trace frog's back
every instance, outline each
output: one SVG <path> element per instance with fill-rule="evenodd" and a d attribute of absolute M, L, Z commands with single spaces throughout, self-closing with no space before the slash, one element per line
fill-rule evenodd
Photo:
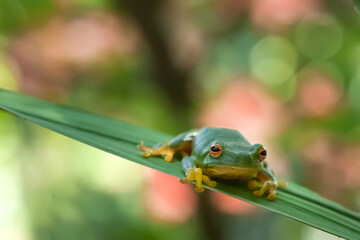
<path fill-rule="evenodd" d="M 211 127 L 203 127 L 198 130 L 198 133 L 195 139 L 194 148 L 193 152 L 196 154 L 201 155 L 208 150 L 209 146 L 214 142 L 218 142 L 225 143 L 228 145 L 235 145 L 239 147 L 247 148 L 252 146 L 246 139 L 239 131 L 231 129 Z"/>

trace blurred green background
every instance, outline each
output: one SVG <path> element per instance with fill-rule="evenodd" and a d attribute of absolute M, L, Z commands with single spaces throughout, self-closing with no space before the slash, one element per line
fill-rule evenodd
<path fill-rule="evenodd" d="M 103 115 L 172 134 L 204 125 L 238 129 L 253 143 L 264 143 L 269 151 L 269 163 L 280 178 L 299 183 L 355 211 L 360 212 L 360 21 L 351 1 L 297 0 L 238 1 L 234 0 L 195 0 L 191 1 L 169 0 L 0 0 L 0 87 L 20 92 L 50 101 L 68 104 Z M 207 192 L 200 196 L 195 194 L 191 186 L 181 184 L 174 178 L 97 150 L 4 113 L 0 111 L 0 238 L 20 240 L 48 239 L 333 239 L 337 238 L 289 219 L 217 193 Z"/>

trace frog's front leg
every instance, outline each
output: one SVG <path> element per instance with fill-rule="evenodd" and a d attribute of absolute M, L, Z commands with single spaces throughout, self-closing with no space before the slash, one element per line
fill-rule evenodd
<path fill-rule="evenodd" d="M 277 195 L 276 192 L 278 186 L 286 187 L 286 184 L 276 179 L 271 169 L 267 168 L 264 168 L 263 170 L 259 172 L 257 176 L 257 180 L 252 180 L 248 181 L 248 187 L 249 189 L 253 189 L 260 188 L 252 193 L 255 195 L 260 197 L 266 193 L 268 193 L 267 198 L 271 201 L 275 199 Z"/>
<path fill-rule="evenodd" d="M 211 180 L 208 176 L 204 175 L 201 168 L 197 168 L 194 164 L 195 159 L 195 156 L 185 157 L 182 160 L 182 164 L 184 169 L 186 173 L 184 177 L 179 181 L 184 184 L 193 181 L 195 181 L 195 191 L 200 193 L 205 191 L 204 190 L 202 182 L 203 184 L 203 182 L 210 187 L 215 187 L 217 183 L 216 182 Z"/>

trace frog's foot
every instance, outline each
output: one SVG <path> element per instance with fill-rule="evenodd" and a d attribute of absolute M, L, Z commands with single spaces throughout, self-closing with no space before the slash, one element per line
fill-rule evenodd
<path fill-rule="evenodd" d="M 261 188 L 262 185 L 259 181 L 255 180 L 251 180 L 249 181 L 248 182 L 248 188 L 252 190 L 257 188 Z"/>
<path fill-rule="evenodd" d="M 142 156 L 147 157 L 154 156 L 165 155 L 164 160 L 168 162 L 170 162 L 172 161 L 175 150 L 170 148 L 170 146 L 166 144 L 158 148 L 152 148 L 144 145 L 142 140 L 141 143 L 138 145 L 137 146 L 138 149 L 143 151 L 142 154 Z"/>
<path fill-rule="evenodd" d="M 287 183 L 282 181 L 278 181 L 278 185 L 285 188 L 286 186 L 287 188 Z"/>
<path fill-rule="evenodd" d="M 195 191 L 199 193 L 204 192 L 204 189 L 202 184 L 203 182 L 210 187 L 215 187 L 217 183 L 215 181 L 209 180 L 211 179 L 207 176 L 202 174 L 202 169 L 200 168 L 189 168 L 187 172 L 186 173 L 185 177 L 180 180 L 181 183 L 187 183 L 191 181 L 195 181 L 196 183 L 195 187 Z"/>
<path fill-rule="evenodd" d="M 256 180 L 252 180 L 248 181 L 248 188 L 251 189 L 260 188 L 260 189 L 253 192 L 254 195 L 259 197 L 265 194 L 266 193 L 268 193 L 267 199 L 271 201 L 273 201 L 276 197 L 276 191 L 278 184 L 278 182 L 276 181 L 269 180 L 262 182 L 260 182 Z"/>

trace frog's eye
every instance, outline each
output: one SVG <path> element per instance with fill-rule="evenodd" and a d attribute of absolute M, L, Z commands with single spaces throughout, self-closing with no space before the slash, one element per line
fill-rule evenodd
<path fill-rule="evenodd" d="M 267 152 L 264 147 L 261 147 L 259 150 L 259 160 L 261 161 L 265 160 L 266 156 L 267 156 Z"/>
<path fill-rule="evenodd" d="M 218 144 L 214 144 L 216 143 L 212 144 L 209 151 L 211 156 L 215 158 L 219 157 L 222 153 L 222 147 Z"/>

